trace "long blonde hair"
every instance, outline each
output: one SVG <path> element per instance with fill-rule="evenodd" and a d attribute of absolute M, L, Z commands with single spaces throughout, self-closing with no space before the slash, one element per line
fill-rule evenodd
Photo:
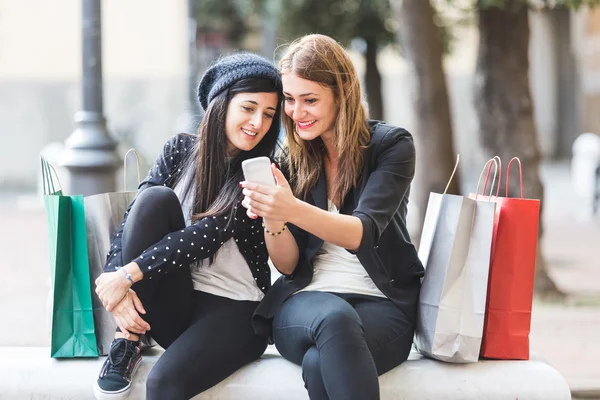
<path fill-rule="evenodd" d="M 367 113 L 363 104 L 359 79 L 351 60 L 341 45 L 330 37 L 318 34 L 311 34 L 298 39 L 291 44 L 279 63 L 281 74 L 292 73 L 301 78 L 312 81 L 332 89 L 338 110 L 333 129 L 335 148 L 339 157 L 337 173 L 332 190 L 334 201 L 338 200 L 340 204 L 351 188 L 359 185 L 364 159 L 363 151 L 371 140 L 368 126 Z M 322 140 L 304 141 L 298 134 L 296 125 L 290 117 L 282 112 L 284 125 L 286 132 L 286 143 L 291 186 L 297 196 L 305 198 L 309 190 L 315 186 L 321 172 L 325 153 Z"/>

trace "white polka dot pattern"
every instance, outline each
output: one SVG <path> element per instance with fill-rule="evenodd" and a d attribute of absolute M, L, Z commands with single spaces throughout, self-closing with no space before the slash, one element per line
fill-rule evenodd
<path fill-rule="evenodd" d="M 196 260 L 206 259 L 217 252 L 221 245 L 233 237 L 241 253 L 247 262 L 258 287 L 265 293 L 270 286 L 270 269 L 267 263 L 268 257 L 260 218 L 253 220 L 247 217 L 243 207 L 238 207 L 232 231 L 226 229 L 227 217 L 211 217 L 205 218 L 183 229 L 169 234 L 146 250 L 135 261 L 144 273 L 144 277 L 152 278 L 166 274 L 172 269 L 190 265 Z M 177 168 L 185 155 L 194 148 L 194 135 L 178 134 L 166 143 L 161 154 L 145 179 L 140 185 L 140 190 L 154 186 L 165 186 L 173 188 L 181 168 Z M 127 213 L 113 240 L 104 270 L 108 272 L 122 267 L 121 241 L 122 233 L 127 217 Z"/>

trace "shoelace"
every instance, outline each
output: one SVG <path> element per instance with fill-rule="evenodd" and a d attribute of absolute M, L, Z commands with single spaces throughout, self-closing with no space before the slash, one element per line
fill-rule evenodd
<path fill-rule="evenodd" d="M 134 355 L 137 346 L 133 343 L 126 340 L 120 340 L 114 346 L 109 353 L 108 358 L 110 360 L 106 374 L 110 374 L 115 373 L 121 376 L 123 376 L 125 373 L 129 364 L 130 357 Z"/>

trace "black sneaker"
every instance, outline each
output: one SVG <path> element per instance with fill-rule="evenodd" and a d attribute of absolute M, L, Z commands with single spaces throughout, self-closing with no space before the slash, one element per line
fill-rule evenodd
<path fill-rule="evenodd" d="M 94 394 L 96 399 L 100 400 L 107 399 L 116 400 L 127 399 L 131 389 L 131 381 L 133 376 L 142 359 L 141 352 L 141 343 L 138 341 L 133 342 L 123 338 L 113 340 L 107 359 L 104 363 L 98 378 L 94 386 Z"/>

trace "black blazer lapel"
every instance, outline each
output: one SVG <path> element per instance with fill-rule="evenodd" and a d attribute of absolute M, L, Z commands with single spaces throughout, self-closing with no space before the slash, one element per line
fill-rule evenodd
<path fill-rule="evenodd" d="M 316 185 L 310 190 L 310 192 L 315 206 L 327 211 L 328 209 L 327 192 L 325 174 L 322 170 Z M 311 260 L 316 254 L 319 250 L 323 244 L 323 240 L 309 233 L 307 244 L 306 252 L 305 253 L 307 258 L 305 259 Z"/>
<path fill-rule="evenodd" d="M 310 191 L 312 197 L 314 201 L 316 206 L 324 210 L 328 210 L 327 192 L 325 174 L 322 170 L 319 176 L 317 183 Z"/>

